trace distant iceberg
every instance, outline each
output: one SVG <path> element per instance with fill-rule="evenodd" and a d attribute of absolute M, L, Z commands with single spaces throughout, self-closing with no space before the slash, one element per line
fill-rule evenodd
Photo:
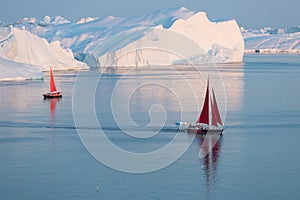
<path fill-rule="evenodd" d="M 300 27 L 282 28 L 271 28 L 269 27 L 256 30 L 246 29 L 242 27 L 241 29 L 245 42 L 245 52 L 248 53 L 300 53 Z"/>
<path fill-rule="evenodd" d="M 88 18 L 81 18 L 78 22 L 77 20 L 76 24 L 81 24 L 90 22 L 95 20 L 99 18 L 86 17 Z"/>
<path fill-rule="evenodd" d="M 43 26 L 58 25 L 63 24 L 70 23 L 70 21 L 60 16 L 51 17 L 49 16 L 45 16 L 39 23 L 39 25 Z"/>

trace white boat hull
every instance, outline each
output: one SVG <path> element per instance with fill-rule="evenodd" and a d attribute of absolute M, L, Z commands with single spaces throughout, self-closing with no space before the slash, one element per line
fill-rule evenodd
<path fill-rule="evenodd" d="M 207 126 L 201 125 L 190 125 L 187 130 L 188 132 L 188 133 L 205 134 L 217 134 L 221 135 L 224 130 L 224 128 L 217 128 L 219 127 L 212 128 Z"/>

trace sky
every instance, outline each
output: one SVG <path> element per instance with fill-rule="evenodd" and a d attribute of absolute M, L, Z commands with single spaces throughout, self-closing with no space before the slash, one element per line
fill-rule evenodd
<path fill-rule="evenodd" d="M 248 28 L 256 28 L 269 26 L 274 27 L 291 27 L 300 25 L 300 11 L 299 13 L 300 4 L 300 0 L 83 0 L 49 0 L 45 1 L 41 0 L 5 0 L 0 3 L 1 12 L 0 13 L 0 21 L 10 23 L 24 17 L 36 17 L 39 19 L 46 15 L 53 16 L 60 15 L 72 21 L 76 21 L 83 17 L 98 17 L 111 15 L 124 17 L 131 16 L 138 16 L 156 11 L 163 8 L 184 6 L 191 10 L 198 11 L 205 11 L 210 19 L 236 19 L 239 25 Z"/>

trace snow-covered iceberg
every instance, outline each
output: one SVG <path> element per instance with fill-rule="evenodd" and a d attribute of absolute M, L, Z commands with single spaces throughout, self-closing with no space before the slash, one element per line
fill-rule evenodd
<path fill-rule="evenodd" d="M 73 52 L 67 49 L 63 49 L 60 45 L 59 41 L 57 41 L 50 43 L 46 40 L 25 30 L 21 30 L 17 28 L 6 27 L 2 27 L 0 30 L 0 56 L 5 59 L 19 63 L 23 63 L 36 66 L 38 68 L 43 71 L 49 70 L 50 65 L 55 70 L 85 69 L 89 67 L 86 64 L 74 59 Z"/>
<path fill-rule="evenodd" d="M 194 57 L 195 61 L 202 62 L 204 59 L 197 59 L 207 56 L 213 61 L 222 63 L 233 62 L 240 62 L 243 60 L 244 44 L 243 38 L 235 20 L 221 21 L 211 21 L 207 18 L 206 13 L 190 11 L 183 7 L 181 8 L 175 8 L 163 9 L 145 16 L 124 18 L 111 16 L 98 18 L 91 20 L 83 20 L 78 23 L 71 23 L 49 26 L 42 26 L 29 24 L 25 24 L 26 29 L 46 39 L 50 42 L 55 42 L 59 41 L 62 47 L 72 49 L 76 58 L 87 63 L 90 66 L 98 67 L 109 61 L 113 58 L 119 57 L 123 53 L 130 48 L 136 49 L 140 52 L 141 48 L 152 42 L 152 47 L 155 48 L 155 38 L 148 36 L 154 34 L 161 43 L 162 39 L 156 30 L 163 30 L 162 32 L 181 34 L 188 39 L 194 41 L 201 49 L 201 55 L 185 55 L 189 58 Z M 153 57 L 157 56 L 155 59 L 155 64 L 174 64 L 178 60 L 173 60 L 170 56 L 167 60 L 166 58 L 156 54 L 134 53 L 127 56 L 127 63 L 121 63 L 128 65 L 135 65 L 137 60 L 142 60 L 143 63 L 153 64 Z M 168 40 L 169 44 L 179 42 Z"/>

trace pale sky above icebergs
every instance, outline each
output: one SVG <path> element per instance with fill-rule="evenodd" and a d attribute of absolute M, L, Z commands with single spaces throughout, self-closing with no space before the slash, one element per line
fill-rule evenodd
<path fill-rule="evenodd" d="M 24 1 L 16 0 L 6 0 L 1 3 L 0 21 L 8 22 L 12 22 L 24 17 L 35 17 L 40 18 L 46 15 L 54 16 L 56 15 L 60 15 L 72 21 L 76 21 L 83 17 L 98 17 L 110 15 L 119 16 L 137 16 L 153 12 L 162 8 L 184 6 L 191 10 L 200 11 L 205 11 L 210 19 L 218 19 L 220 18 L 229 19 L 233 18 L 237 20 L 240 26 L 244 26 L 250 28 L 267 26 L 278 27 L 288 27 L 300 25 L 300 11 L 299 13 L 300 4 L 299 0 L 240 0 L 154 0 L 84 0 L 79 1 L 75 0 L 28 0 Z"/>

